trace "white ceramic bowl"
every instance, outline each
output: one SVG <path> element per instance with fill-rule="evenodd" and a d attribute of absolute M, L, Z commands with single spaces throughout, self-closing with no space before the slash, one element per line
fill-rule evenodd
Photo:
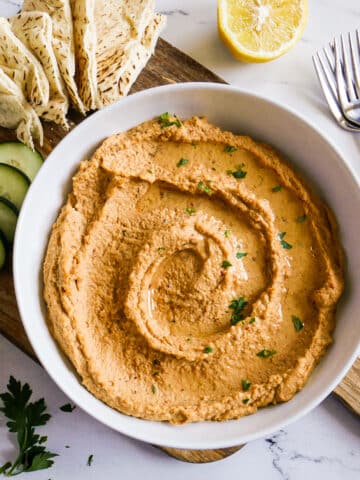
<path fill-rule="evenodd" d="M 78 406 L 103 423 L 124 434 L 154 444 L 172 447 L 198 449 L 218 448 L 238 445 L 268 434 L 301 417 L 321 402 L 339 382 L 355 359 L 360 340 L 360 283 L 356 277 L 360 271 L 360 222 L 354 222 L 354 212 L 360 212 L 360 188 L 335 147 L 313 126 L 297 114 L 278 104 L 231 86 L 195 83 L 174 85 L 156 88 L 132 95 L 92 115 L 65 137 L 49 156 L 30 188 L 22 208 L 17 227 L 14 250 L 14 271 L 16 295 L 22 320 L 31 343 L 42 364 L 54 381 Z M 205 115 L 218 126 L 239 133 L 245 133 L 272 144 L 288 156 L 296 168 L 305 174 L 334 211 L 340 224 L 340 235 L 347 254 L 348 268 L 345 293 L 338 312 L 334 344 L 314 372 L 305 388 L 289 402 L 263 409 L 255 414 L 235 421 L 198 423 L 181 426 L 142 420 L 121 414 L 99 401 L 83 387 L 70 363 L 63 355 L 50 335 L 45 320 L 45 308 L 42 299 L 42 285 L 41 274 L 43 258 L 51 226 L 55 220 L 70 188 L 72 175 L 77 169 L 80 161 L 89 157 L 102 140 L 114 133 L 126 130 L 165 111 L 175 112 L 182 118 L 198 115 Z"/>

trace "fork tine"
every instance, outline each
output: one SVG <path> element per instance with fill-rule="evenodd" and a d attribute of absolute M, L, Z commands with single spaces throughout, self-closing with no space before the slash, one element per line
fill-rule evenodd
<path fill-rule="evenodd" d="M 324 52 L 332 73 L 334 73 L 335 68 L 334 51 L 333 47 L 330 44 L 331 55 L 329 52 L 325 47 L 323 50 Z M 335 80 L 334 81 L 335 83 Z M 337 97 L 337 94 L 336 95 Z"/>
<path fill-rule="evenodd" d="M 345 83 L 343 75 L 341 62 L 342 58 L 342 54 L 339 39 L 335 38 L 334 42 L 335 46 L 335 73 L 337 85 L 338 96 L 342 110 L 346 109 L 348 105 L 348 100 Z"/>
<path fill-rule="evenodd" d="M 349 58 L 349 48 L 347 48 L 346 40 L 345 40 L 343 35 L 341 35 L 341 43 L 343 59 L 343 70 L 345 79 L 347 86 L 347 93 L 350 101 L 356 101 L 357 98 L 353 83 L 353 75 L 352 64 Z M 349 34 L 349 44 L 350 42 L 350 32 Z"/>
<path fill-rule="evenodd" d="M 318 51 L 318 59 L 320 63 L 328 85 L 335 100 L 337 100 L 338 96 L 336 83 L 336 79 L 335 79 L 333 70 L 331 67 L 331 59 L 330 55 L 327 50 L 324 47 L 323 51 L 328 62 L 328 64 L 327 65 Z"/>
<path fill-rule="evenodd" d="M 323 92 L 331 112 L 337 121 L 342 117 L 342 113 L 336 100 L 336 96 L 334 97 L 333 91 L 329 85 L 328 80 L 328 75 L 323 62 L 318 51 L 317 54 L 312 56 L 315 69 Z"/>
<path fill-rule="evenodd" d="M 354 82 L 358 97 L 360 97 L 360 70 L 359 66 L 360 60 L 359 56 L 360 46 L 360 37 L 359 30 L 357 30 L 356 33 L 356 45 L 353 38 L 349 32 L 350 46 L 351 56 L 352 60 L 354 75 Z"/>

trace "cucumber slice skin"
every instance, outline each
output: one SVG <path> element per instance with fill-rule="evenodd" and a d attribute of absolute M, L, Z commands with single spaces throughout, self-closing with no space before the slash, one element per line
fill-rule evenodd
<path fill-rule="evenodd" d="M 4 142 L 0 144 L 0 163 L 11 165 L 21 171 L 32 181 L 43 163 L 43 156 L 36 150 L 32 151 L 29 147 L 19 142 Z"/>
<path fill-rule="evenodd" d="M 4 235 L 6 240 L 9 245 L 13 243 L 15 232 L 18 214 L 17 208 L 7 199 L 3 197 L 0 197 L 0 229 Z"/>
<path fill-rule="evenodd" d="M 2 270 L 6 262 L 7 254 L 6 241 L 1 231 L 0 232 L 0 270 Z"/>
<path fill-rule="evenodd" d="M 0 196 L 8 199 L 19 210 L 21 206 L 28 189 L 30 185 L 30 181 L 24 173 L 16 168 L 9 165 L 0 163 Z"/>

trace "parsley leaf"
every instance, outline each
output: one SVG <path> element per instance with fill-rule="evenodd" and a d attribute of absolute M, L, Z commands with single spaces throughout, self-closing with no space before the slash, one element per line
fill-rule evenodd
<path fill-rule="evenodd" d="M 305 214 L 303 215 L 298 217 L 297 220 L 298 223 L 302 223 L 307 219 L 307 215 Z"/>
<path fill-rule="evenodd" d="M 278 192 L 282 190 L 282 186 L 280 185 L 276 185 L 278 186 L 274 186 L 272 189 L 273 192 Z"/>
<path fill-rule="evenodd" d="M 172 117 L 169 112 L 165 112 L 159 116 L 158 123 L 160 124 L 161 128 L 170 127 L 168 126 L 176 125 L 177 127 L 181 127 L 182 125 L 181 121 L 178 118 L 175 114 Z M 175 118 L 175 120 L 170 120 L 173 118 Z"/>
<path fill-rule="evenodd" d="M 243 252 L 245 253 L 237 252 L 236 254 L 236 258 L 239 259 L 243 258 L 243 257 L 247 256 L 247 253 Z"/>
<path fill-rule="evenodd" d="M 61 411 L 71 413 L 76 407 L 76 405 L 72 405 L 69 403 L 62 405 L 60 408 Z"/>
<path fill-rule="evenodd" d="M 186 208 L 185 211 L 189 216 L 190 214 L 190 216 L 195 214 L 196 212 L 196 210 L 192 208 Z"/>
<path fill-rule="evenodd" d="M 278 236 L 280 240 L 281 246 L 285 249 L 292 249 L 292 245 L 288 243 L 288 242 L 284 240 L 284 238 L 286 234 L 286 232 L 280 232 Z"/>
<path fill-rule="evenodd" d="M 252 317 L 249 322 L 249 324 L 255 323 L 256 321 L 256 317 Z"/>
<path fill-rule="evenodd" d="M 243 297 L 240 297 L 237 299 L 232 300 L 229 306 L 229 308 L 233 310 L 233 313 L 231 317 L 231 324 L 234 325 L 243 320 L 244 320 L 244 316 L 242 312 L 248 303 Z"/>
<path fill-rule="evenodd" d="M 211 188 L 207 185 L 200 181 L 197 185 L 198 188 L 202 191 L 206 193 L 210 196 L 214 193 L 213 192 Z"/>
<path fill-rule="evenodd" d="M 177 164 L 177 167 L 180 167 L 186 165 L 189 161 L 188 159 L 184 158 L 180 158 L 180 159 Z"/>
<path fill-rule="evenodd" d="M 208 346 L 204 348 L 204 353 L 208 354 L 213 352 L 213 348 L 209 346 Z"/>
<path fill-rule="evenodd" d="M 41 436 L 35 433 L 35 427 L 42 426 L 46 424 L 51 417 L 46 411 L 46 405 L 44 399 L 42 398 L 34 402 L 29 402 L 32 392 L 27 382 L 23 385 L 12 376 L 10 376 L 6 392 L 0 394 L 0 399 L 3 405 L 0 409 L 9 420 L 6 425 L 11 433 L 17 433 L 18 455 L 14 463 L 8 462 L 0 468 L 0 472 L 8 476 L 14 476 L 24 472 L 33 471 L 50 468 L 54 463 L 52 459 L 58 454 L 47 451 L 43 445 L 47 440 L 47 436 Z"/>
<path fill-rule="evenodd" d="M 245 406 L 249 401 L 251 399 L 248 398 L 244 399 L 243 400 L 242 402 Z"/>
<path fill-rule="evenodd" d="M 259 351 L 256 355 L 259 357 L 264 358 L 268 358 L 276 354 L 277 353 L 276 350 L 262 349 L 264 350 Z"/>
<path fill-rule="evenodd" d="M 293 315 L 292 314 L 292 319 L 296 332 L 298 332 L 302 330 L 304 328 L 304 324 L 297 316 Z"/>
<path fill-rule="evenodd" d="M 94 455 L 92 454 L 90 455 L 89 456 L 87 460 L 87 466 L 91 466 L 93 461 Z"/>
<path fill-rule="evenodd" d="M 237 179 L 242 179 L 246 177 L 247 173 L 247 172 L 242 169 L 242 167 L 240 167 L 235 171 L 228 170 L 227 173 Z"/>
<path fill-rule="evenodd" d="M 224 152 L 231 153 L 237 151 L 237 147 L 232 146 L 228 145 L 224 147 Z"/>
<path fill-rule="evenodd" d="M 151 390 L 153 394 L 156 394 L 157 390 L 156 386 L 154 385 L 152 385 Z"/>
<path fill-rule="evenodd" d="M 242 385 L 243 391 L 245 391 L 249 390 L 250 386 L 251 386 L 251 382 L 250 382 L 245 379 L 242 380 Z"/>
<path fill-rule="evenodd" d="M 231 230 L 227 229 L 224 231 L 224 235 L 226 238 L 230 238 L 229 237 L 231 234 Z"/>
<path fill-rule="evenodd" d="M 225 269 L 231 267 L 232 265 L 232 263 L 227 260 L 224 260 L 221 265 L 221 267 Z"/>

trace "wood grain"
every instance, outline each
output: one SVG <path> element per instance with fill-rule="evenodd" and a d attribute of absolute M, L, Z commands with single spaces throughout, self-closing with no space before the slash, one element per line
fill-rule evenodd
<path fill-rule="evenodd" d="M 156 86 L 180 82 L 198 81 L 209 82 L 225 83 L 222 79 L 165 41 L 160 38 L 154 55 L 138 78 L 130 93 L 136 92 Z M 19 313 L 17 308 L 11 271 L 11 262 L 9 259 L 7 268 L 0 273 L 0 332 L 23 351 L 36 360 L 35 354 L 27 338 L 20 319 Z M 226 457 L 238 451 L 242 446 L 237 446 L 232 448 L 213 450 L 187 450 L 163 448 L 166 453 L 184 461 L 199 463 L 215 461 Z M 359 361 L 335 391 L 351 409 L 359 413 L 360 396 L 359 392 L 360 376 Z M 45 158 L 67 133 L 60 127 L 51 123 L 44 123 L 44 132 L 45 138 L 44 145 L 38 148 Z M 15 132 L 0 128 L 0 141 L 16 140 Z M 82 116 L 75 112 L 70 112 L 69 116 L 71 129 L 83 120 Z"/>

